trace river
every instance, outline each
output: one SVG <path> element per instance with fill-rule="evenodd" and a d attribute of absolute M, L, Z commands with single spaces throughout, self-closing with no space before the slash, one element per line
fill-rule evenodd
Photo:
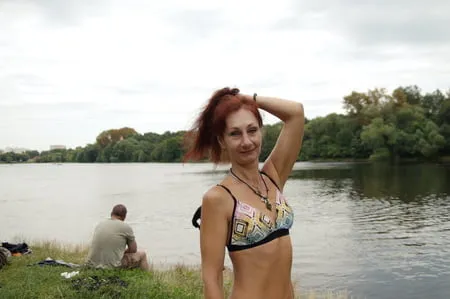
<path fill-rule="evenodd" d="M 340 292 L 345 291 L 353 298 L 394 298 L 398 299 L 427 298 L 450 299 L 450 166 L 435 164 L 406 164 L 393 166 L 384 164 L 354 163 L 318 163 L 298 162 L 295 166 L 284 192 L 295 213 L 295 222 L 291 232 L 293 247 L 293 276 L 302 291 L 316 290 Z M 155 266 L 179 263 L 200 264 L 199 233 L 191 224 L 192 214 L 201 202 L 202 195 L 211 186 L 219 182 L 229 168 L 225 166 L 214 168 L 212 164 L 171 164 L 146 163 L 138 164 L 28 164 L 0 165 L 0 241 L 56 240 L 63 243 L 88 244 L 96 222 L 108 217 L 112 206 L 118 203 L 124 203 L 129 210 L 127 220 L 134 229 L 139 247 L 146 250 Z M 228 257 L 225 262 L 230 265 Z"/>

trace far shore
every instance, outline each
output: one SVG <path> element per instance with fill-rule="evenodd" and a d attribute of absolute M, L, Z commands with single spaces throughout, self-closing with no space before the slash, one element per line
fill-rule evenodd
<path fill-rule="evenodd" d="M 372 160 L 368 158 L 342 158 L 338 159 L 328 158 L 321 158 L 306 160 L 301 160 L 295 162 L 297 163 L 303 162 L 318 163 L 340 163 L 338 162 L 347 163 L 385 163 L 387 162 L 392 164 L 403 163 L 450 163 L 450 156 L 440 156 L 433 160 L 429 160 L 417 158 L 399 158 L 392 161 L 386 160 Z M 144 162 L 38 162 L 31 159 L 23 162 L 19 161 L 14 161 L 8 162 L 0 161 L 0 164 L 53 164 L 57 165 L 66 164 L 183 164 L 183 162 L 181 161 L 164 162 L 160 161 Z M 185 162 L 184 164 L 202 164 L 211 163 L 208 161 L 202 162 L 200 161 L 198 162 Z"/>

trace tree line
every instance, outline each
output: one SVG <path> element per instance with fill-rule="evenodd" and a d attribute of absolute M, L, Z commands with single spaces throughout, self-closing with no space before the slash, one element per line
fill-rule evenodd
<path fill-rule="evenodd" d="M 345 159 L 396 160 L 400 159 L 435 160 L 445 156 L 450 156 L 450 89 L 445 94 L 439 90 L 424 94 L 415 86 L 399 87 L 389 94 L 385 89 L 376 88 L 365 92 L 353 92 L 343 98 L 345 114 L 332 113 L 322 117 L 306 120 L 303 146 L 298 158 L 299 161 L 328 159 L 339 160 Z M 112 129 L 101 132 L 97 137 L 95 143 L 73 149 L 57 149 L 49 151 L 29 151 L 19 154 L 9 152 L 0 154 L 0 162 L 14 162 L 61 163 L 66 162 L 89 163 L 144 162 L 181 162 L 185 150 L 183 144 L 184 131 L 140 134 L 132 128 L 125 127 L 120 129 Z M 264 135 L 261 156 L 261 161 L 266 159 L 274 145 L 282 126 L 281 122 L 271 125 L 265 125 L 263 129 Z"/>

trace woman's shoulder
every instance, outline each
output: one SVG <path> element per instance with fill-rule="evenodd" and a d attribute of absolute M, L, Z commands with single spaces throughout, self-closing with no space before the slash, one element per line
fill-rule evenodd
<path fill-rule="evenodd" d="M 215 213 L 222 213 L 227 215 L 230 214 L 233 209 L 234 203 L 233 196 L 230 190 L 225 186 L 221 184 L 213 186 L 205 192 L 202 202 L 202 210 L 209 210 Z"/>
<path fill-rule="evenodd" d="M 202 205 L 207 204 L 212 204 L 216 206 L 219 206 L 226 205 L 228 197 L 230 197 L 225 186 L 221 185 L 219 184 L 214 186 L 213 186 L 206 191 L 203 196 L 203 201 Z"/>
<path fill-rule="evenodd" d="M 229 211 L 232 209 L 232 201 L 226 198 L 227 195 L 225 189 L 219 185 L 216 185 L 207 190 L 203 196 L 202 205 L 198 207 L 193 216 L 192 221 L 192 225 L 195 227 L 200 228 L 199 220 L 201 221 L 202 214 L 208 213 L 212 213 L 216 216 L 221 215 L 228 218 L 230 213 Z M 218 219 L 220 217 L 215 217 Z"/>

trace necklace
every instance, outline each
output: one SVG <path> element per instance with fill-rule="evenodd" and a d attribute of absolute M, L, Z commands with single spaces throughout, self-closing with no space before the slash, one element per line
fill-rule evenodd
<path fill-rule="evenodd" d="M 259 173 L 260 176 L 262 180 L 266 190 L 266 196 L 263 195 L 257 190 L 249 184 L 239 177 L 233 172 L 231 168 L 230 167 L 230 172 L 232 176 L 233 177 L 242 183 L 243 183 L 249 188 L 258 196 L 260 197 L 261 201 L 265 203 L 266 208 L 271 211 L 272 211 L 272 205 L 269 201 L 268 197 L 269 191 L 267 185 L 262 177 L 261 173 Z"/>

